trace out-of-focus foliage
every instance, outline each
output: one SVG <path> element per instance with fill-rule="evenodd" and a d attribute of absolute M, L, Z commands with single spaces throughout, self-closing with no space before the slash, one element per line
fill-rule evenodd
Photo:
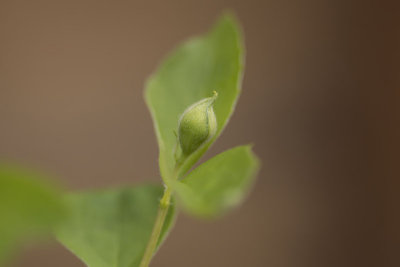
<path fill-rule="evenodd" d="M 251 150 L 251 146 L 240 146 L 235 148 L 228 150 L 212 158 L 191 172 L 181 181 L 174 182 L 174 188 L 183 206 L 188 213 L 204 218 L 211 218 L 222 214 L 239 204 L 243 199 L 254 179 L 259 165 L 258 160 Z"/>
<path fill-rule="evenodd" d="M 70 211 L 70 216 L 56 231 L 57 239 L 89 266 L 98 267 L 134 267 L 139 266 L 156 218 L 159 200 L 162 196 L 163 190 L 162 186 L 140 186 L 131 188 L 125 188 L 95 192 L 87 192 L 68 194 L 66 198 Z M 159 241 L 159 245 L 163 241 L 173 224 L 175 216 L 175 210 L 173 205 L 169 210 Z"/>
<path fill-rule="evenodd" d="M 40 175 L 16 167 L 12 167 L 0 164 L 0 265 L 3 263 L 15 247 L 21 242 L 29 238 L 37 237 L 47 233 L 64 215 L 64 207 L 61 198 L 61 193 L 59 189 L 47 181 L 43 180 Z"/>

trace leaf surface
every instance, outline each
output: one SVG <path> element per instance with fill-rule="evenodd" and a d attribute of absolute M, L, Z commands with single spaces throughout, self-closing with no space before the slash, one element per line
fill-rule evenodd
<path fill-rule="evenodd" d="M 222 16 L 210 32 L 200 37 L 190 39 L 169 55 L 148 81 L 145 93 L 146 102 L 151 112 L 159 146 L 159 162 L 161 174 L 167 184 L 172 176 L 175 162 L 174 155 L 174 148 L 176 144 L 176 137 L 173 133 L 177 131 L 179 117 L 190 105 L 204 98 L 212 96 L 214 90 L 218 92 L 218 97 L 214 104 L 214 108 L 218 125 L 217 133 L 214 138 L 191 155 L 182 168 L 183 173 L 192 167 L 219 135 L 227 123 L 233 111 L 241 89 L 241 85 L 243 66 L 243 51 L 241 34 L 237 23 L 232 15 L 227 14 Z"/>
<path fill-rule="evenodd" d="M 48 181 L 42 179 L 40 175 L 17 167 L 4 165 L 0 164 L 0 265 L 4 262 L 14 248 L 27 239 L 31 239 L 34 237 L 38 237 L 51 232 L 51 228 L 63 218 L 64 207 L 60 195 L 60 190 Z"/>
<path fill-rule="evenodd" d="M 239 146 L 226 151 L 212 158 L 198 167 L 190 173 L 181 181 L 176 181 L 174 185 L 177 195 L 182 204 L 183 208 L 189 213 L 196 216 L 204 218 L 210 218 L 218 216 L 226 212 L 240 203 L 243 199 L 253 182 L 256 173 L 259 167 L 259 162 L 257 158 L 253 153 L 250 146 Z"/>
<path fill-rule="evenodd" d="M 67 195 L 66 199 L 70 209 L 70 217 L 56 232 L 58 240 L 83 261 L 87 265 L 93 267 L 135 267 L 139 265 L 149 239 L 157 215 L 158 205 L 164 189 L 160 186 L 147 186 L 131 187 L 104 191 L 75 193 Z M 173 204 L 169 209 L 164 227 L 162 231 L 159 243 L 163 241 L 173 224 L 175 216 Z"/>

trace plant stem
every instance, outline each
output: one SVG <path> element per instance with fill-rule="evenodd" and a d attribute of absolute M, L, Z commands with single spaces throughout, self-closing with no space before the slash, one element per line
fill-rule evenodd
<path fill-rule="evenodd" d="M 155 251 L 157 246 L 160 235 L 170 206 L 172 191 L 170 187 L 166 186 L 163 197 L 161 198 L 160 202 L 157 216 L 151 235 L 141 262 L 139 267 L 148 267 Z M 173 176 L 174 180 L 178 179 L 179 170 L 180 164 L 176 164 Z"/>
<path fill-rule="evenodd" d="M 160 201 L 160 203 L 156 220 L 148 243 L 143 257 L 141 262 L 140 267 L 148 267 L 156 248 L 161 232 L 163 226 L 165 221 L 166 215 L 167 215 L 170 204 L 171 192 L 170 188 L 166 188 L 166 189 L 162 198 Z"/>

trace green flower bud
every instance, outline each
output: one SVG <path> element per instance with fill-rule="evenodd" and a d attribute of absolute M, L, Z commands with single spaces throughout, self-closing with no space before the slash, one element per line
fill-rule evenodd
<path fill-rule="evenodd" d="M 212 138 L 216 134 L 217 128 L 217 123 L 215 114 L 213 108 L 213 104 L 218 94 L 214 91 L 214 96 L 199 101 L 187 108 L 182 115 L 179 121 L 178 128 L 178 139 L 182 154 L 183 157 L 187 157 L 198 149 L 202 145 Z"/>

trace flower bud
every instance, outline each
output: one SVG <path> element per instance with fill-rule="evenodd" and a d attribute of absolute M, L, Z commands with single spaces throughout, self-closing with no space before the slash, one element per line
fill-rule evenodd
<path fill-rule="evenodd" d="M 183 157 L 187 157 L 198 149 L 202 145 L 214 136 L 217 130 L 217 123 L 215 114 L 213 108 L 213 104 L 218 94 L 214 91 L 214 96 L 199 101 L 187 108 L 182 115 L 179 121 L 178 130 L 178 139 L 182 154 Z"/>

